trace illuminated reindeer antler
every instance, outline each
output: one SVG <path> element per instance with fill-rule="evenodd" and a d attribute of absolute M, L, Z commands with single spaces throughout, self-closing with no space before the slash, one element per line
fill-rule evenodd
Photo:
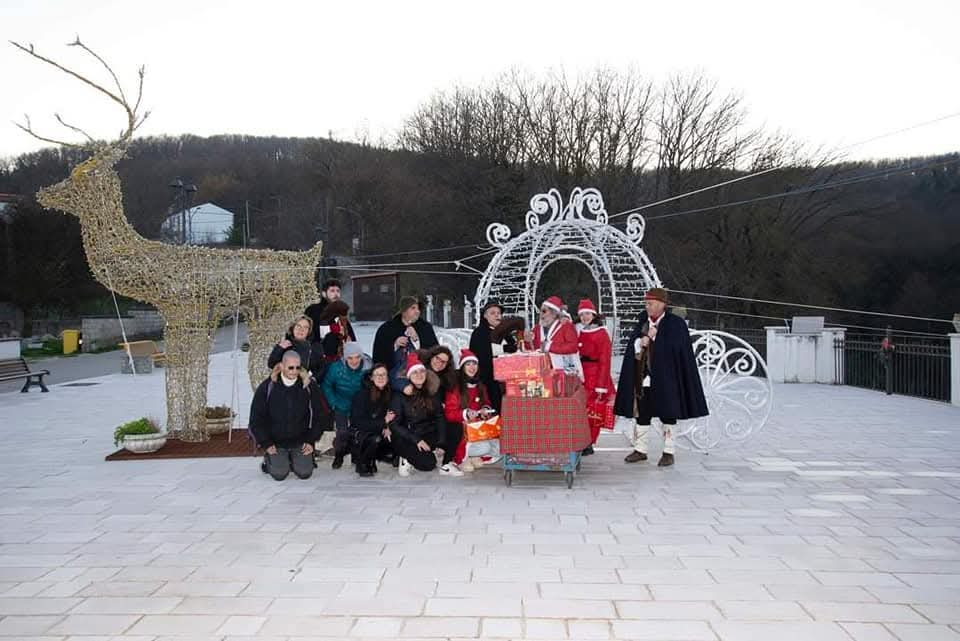
<path fill-rule="evenodd" d="M 116 145 L 123 146 L 129 141 L 136 129 L 140 127 L 150 114 L 149 110 L 140 116 L 139 110 L 142 99 L 145 73 L 145 66 L 138 68 L 138 84 L 136 102 L 131 105 L 116 74 L 108 63 L 99 55 L 87 46 L 78 37 L 67 46 L 78 47 L 98 61 L 109 73 L 116 87 L 115 92 L 54 60 L 36 52 L 32 43 L 26 46 L 14 41 L 9 41 L 12 45 L 34 58 L 42 61 L 88 85 L 118 104 L 124 109 L 127 119 L 127 126 L 113 143 L 102 143 L 95 140 L 92 136 L 82 129 L 65 121 L 58 113 L 53 114 L 61 125 L 68 129 L 84 136 L 88 141 L 83 144 L 72 143 L 43 136 L 34 131 L 29 116 L 25 116 L 24 124 L 13 123 L 19 128 L 38 140 L 71 148 L 94 149 Z"/>

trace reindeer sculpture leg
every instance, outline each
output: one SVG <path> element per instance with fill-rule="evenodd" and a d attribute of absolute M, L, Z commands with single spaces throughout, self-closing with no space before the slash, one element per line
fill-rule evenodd
<path fill-rule="evenodd" d="M 211 322 L 205 308 L 202 312 L 186 314 L 168 314 L 165 332 L 166 352 L 165 380 L 168 403 L 168 417 L 167 428 L 173 437 L 190 442 L 205 441 L 209 438 L 204 429 L 208 376 L 208 364 L 213 332 L 216 324 Z"/>
<path fill-rule="evenodd" d="M 282 337 L 283 328 L 286 327 L 299 310 L 294 309 L 271 313 L 267 310 L 261 309 L 255 309 L 248 317 L 248 339 L 250 346 L 248 357 L 248 374 L 251 386 L 255 389 L 269 372 L 267 365 L 268 356 L 277 340 Z"/>

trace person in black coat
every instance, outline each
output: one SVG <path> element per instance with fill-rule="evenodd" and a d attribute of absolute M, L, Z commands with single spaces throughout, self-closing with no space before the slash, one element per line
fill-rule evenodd
<path fill-rule="evenodd" d="M 431 471 L 436 468 L 437 462 L 434 451 L 444 445 L 445 423 L 443 400 L 438 394 L 439 380 L 434 372 L 429 372 L 416 355 L 410 354 L 408 358 L 409 365 L 407 375 L 412 387 L 411 394 L 400 393 L 394 396 L 391 406 L 396 416 L 388 431 L 387 436 L 400 459 L 398 472 L 401 477 L 410 476 L 411 467 L 421 471 Z"/>
<path fill-rule="evenodd" d="M 708 415 L 708 410 L 686 323 L 666 309 L 669 302 L 667 291 L 661 288 L 652 288 L 645 293 L 646 312 L 641 313 L 637 326 L 628 341 L 623 359 L 614 410 L 617 415 L 635 418 L 634 449 L 624 460 L 629 463 L 647 460 L 649 432 L 652 418 L 659 418 L 663 428 L 664 449 L 659 466 L 668 466 L 674 464 L 675 452 L 672 430 L 678 420 L 693 419 Z"/>
<path fill-rule="evenodd" d="M 501 410 L 503 391 L 501 384 L 494 379 L 493 368 L 495 345 L 504 353 L 514 353 L 519 349 L 512 331 L 524 329 L 523 319 L 502 319 L 503 309 L 499 302 L 491 301 L 482 308 L 480 321 L 471 334 L 469 347 L 479 361 L 479 378 L 487 389 L 491 404 L 498 412 Z"/>
<path fill-rule="evenodd" d="M 395 354 L 397 350 L 410 344 L 416 349 L 425 349 L 433 347 L 439 343 L 432 325 L 420 317 L 421 313 L 419 302 L 415 297 L 404 296 L 400 300 L 399 312 L 391 319 L 382 324 L 377 330 L 374 341 L 372 357 L 374 362 L 384 363 L 392 370 L 397 364 Z"/>
<path fill-rule="evenodd" d="M 357 472 L 362 477 L 369 477 L 376 473 L 376 458 L 389 424 L 394 421 L 396 414 L 391 408 L 392 393 L 389 383 L 389 374 L 385 364 L 379 363 L 372 368 L 361 389 L 353 398 L 351 410 L 351 423 L 354 430 L 354 441 L 351 456 Z"/>
<path fill-rule="evenodd" d="M 324 354 L 323 347 L 312 339 L 313 331 L 313 322 L 307 315 L 301 315 L 289 326 L 284 338 L 275 345 L 268 357 L 267 364 L 271 370 L 280 362 L 285 352 L 293 350 L 300 356 L 301 365 L 306 371 L 310 372 L 318 383 L 322 380 L 327 366 Z"/>
<path fill-rule="evenodd" d="M 251 405 L 249 426 L 258 446 L 265 450 L 264 459 L 260 469 L 278 481 L 286 478 L 291 470 L 301 479 L 309 478 L 314 470 L 313 449 L 314 443 L 330 425 L 330 415 L 323 402 L 321 392 L 305 370 L 301 370 L 300 356 L 293 350 L 286 352 L 269 377 L 257 387 Z"/>

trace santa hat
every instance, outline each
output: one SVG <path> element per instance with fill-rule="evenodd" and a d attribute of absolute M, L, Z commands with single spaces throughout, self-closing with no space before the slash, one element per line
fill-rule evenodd
<path fill-rule="evenodd" d="M 462 368 L 466 363 L 470 362 L 479 363 L 478 358 L 471 350 L 467 349 L 461 349 L 460 354 L 460 367 Z"/>
<path fill-rule="evenodd" d="M 545 306 L 546 307 L 553 309 L 556 313 L 561 314 L 563 307 L 563 303 L 562 299 L 558 296 L 550 296 L 542 303 L 541 307 Z"/>
<path fill-rule="evenodd" d="M 408 377 L 414 370 L 418 369 L 426 369 L 424 365 L 420 360 L 416 353 L 409 353 L 407 356 L 406 368 L 406 372 Z"/>
<path fill-rule="evenodd" d="M 578 308 L 577 313 L 589 312 L 595 315 L 597 314 L 596 308 L 590 299 L 584 299 L 579 300 Z"/>

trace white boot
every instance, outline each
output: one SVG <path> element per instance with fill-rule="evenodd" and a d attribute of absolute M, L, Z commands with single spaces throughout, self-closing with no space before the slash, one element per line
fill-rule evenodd
<path fill-rule="evenodd" d="M 412 467 L 409 463 L 405 458 L 401 458 L 398 468 L 398 473 L 400 477 L 409 477 L 411 473 L 411 469 Z"/>

